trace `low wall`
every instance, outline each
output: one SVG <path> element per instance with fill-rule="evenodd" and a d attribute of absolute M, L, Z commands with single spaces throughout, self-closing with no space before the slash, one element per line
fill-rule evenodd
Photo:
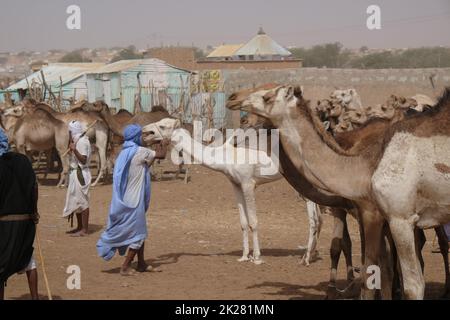
<path fill-rule="evenodd" d="M 296 84 L 304 86 L 306 96 L 311 99 L 319 99 L 327 97 L 335 88 L 355 88 L 360 95 L 364 104 L 374 104 L 384 102 L 392 94 L 410 96 L 420 93 L 435 97 L 439 96 L 445 86 L 450 86 L 450 68 L 431 69 L 381 69 L 377 70 L 343 69 L 300 68 L 300 69 L 261 71 L 239 70 L 223 70 L 224 89 L 227 94 L 243 89 L 255 87 L 265 83 Z M 433 90 L 432 81 L 435 87 Z"/>

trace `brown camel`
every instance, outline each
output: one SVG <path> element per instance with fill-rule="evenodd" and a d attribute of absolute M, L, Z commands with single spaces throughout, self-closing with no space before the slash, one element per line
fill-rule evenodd
<path fill-rule="evenodd" d="M 11 142 L 15 145 L 18 152 L 27 155 L 27 151 L 43 151 L 47 152 L 55 147 L 61 160 L 63 170 L 60 175 L 59 184 L 63 182 L 68 173 L 69 165 L 67 155 L 63 157 L 69 142 L 69 135 L 67 125 L 62 121 L 57 119 L 50 113 L 44 110 L 40 109 L 34 112 L 25 114 L 19 118 L 5 114 L 2 117 Z"/>
<path fill-rule="evenodd" d="M 450 172 L 448 161 L 450 157 L 449 149 L 444 147 L 450 143 L 450 87 L 445 93 L 436 106 L 430 111 L 409 117 L 392 125 L 383 136 L 356 153 L 345 151 L 325 133 L 322 127 L 314 125 L 314 119 L 309 108 L 309 102 L 303 99 L 302 89 L 289 86 L 280 86 L 269 90 L 265 89 L 254 92 L 237 93 L 231 96 L 228 103 L 229 108 L 252 112 L 269 119 L 274 126 L 280 130 L 280 137 L 287 154 L 298 170 L 303 173 L 313 184 L 319 188 L 353 201 L 360 211 L 366 244 L 363 279 L 367 280 L 366 270 L 370 266 L 379 264 L 383 226 L 386 218 L 396 247 L 401 268 L 404 297 L 411 299 L 423 299 L 425 285 L 420 263 L 416 253 L 414 234 L 415 225 L 421 228 L 435 227 L 450 221 L 450 182 L 447 176 Z M 365 280 L 364 297 L 375 297 L 375 290 L 369 289 Z"/>
<path fill-rule="evenodd" d="M 352 246 L 347 227 L 346 217 L 348 212 L 357 219 L 356 213 L 353 210 L 330 207 L 328 211 L 334 217 L 333 238 L 332 244 L 330 250 L 330 254 L 332 266 L 328 292 L 327 296 L 332 298 L 337 292 L 335 288 L 337 268 L 340 254 L 343 250 L 347 265 L 347 280 L 350 281 L 354 278 L 351 255 L 351 248 Z M 353 151 L 364 149 L 364 144 L 371 143 L 371 139 L 376 139 L 377 136 L 382 136 L 385 131 L 396 121 L 402 120 L 410 112 L 405 109 L 404 113 L 399 114 L 395 119 L 384 120 L 384 118 L 372 119 L 370 125 L 363 128 L 345 132 L 337 133 L 333 136 L 342 148 L 346 150 L 353 148 Z M 444 299 L 450 297 L 450 271 L 448 250 L 449 252 L 449 246 L 443 226 L 438 226 L 434 228 L 438 241 L 441 254 L 443 258 L 445 274 L 445 291 L 443 295 Z M 245 127 L 272 129 L 274 128 L 268 119 L 249 113 L 241 121 Z M 416 228 L 416 238 L 419 248 L 419 258 L 424 270 L 424 264 L 421 252 L 426 240 L 423 229 Z M 315 109 L 316 113 L 319 118 L 320 110 Z M 394 291 L 398 288 L 393 288 Z"/>
<path fill-rule="evenodd" d="M 71 121 L 74 120 L 80 121 L 86 128 L 95 122 L 95 124 L 86 134 L 92 143 L 94 142 L 98 150 L 99 160 L 99 173 L 92 187 L 96 186 L 105 175 L 107 170 L 107 157 L 108 135 L 110 130 L 116 134 L 121 135 L 121 131 L 117 130 L 108 123 L 104 121 L 99 113 L 94 111 L 86 111 L 83 109 L 87 103 L 86 101 L 82 101 L 76 104 L 69 112 L 65 113 L 58 112 L 53 109 L 47 104 L 29 99 L 25 101 L 20 105 L 7 109 L 3 114 L 12 115 L 19 118 L 27 114 L 33 113 L 37 110 L 44 110 L 52 114 L 55 118 L 60 120 L 67 124 Z M 64 180 L 60 186 L 64 185 L 65 179 Z"/>

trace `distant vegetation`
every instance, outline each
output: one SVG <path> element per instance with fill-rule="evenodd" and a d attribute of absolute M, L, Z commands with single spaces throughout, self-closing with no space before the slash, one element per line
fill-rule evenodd
<path fill-rule="evenodd" d="M 84 57 L 81 50 L 75 50 L 77 51 L 73 51 L 66 54 L 59 60 L 59 62 L 66 63 L 75 63 L 92 62 L 92 60 Z"/>
<path fill-rule="evenodd" d="M 400 50 L 387 50 L 379 52 L 373 52 L 366 46 L 362 47 L 356 52 L 344 48 L 342 44 L 337 42 L 314 46 L 311 48 L 298 48 L 290 49 L 295 58 L 303 59 L 303 66 L 308 67 L 349 68 L 375 69 L 386 68 L 418 68 L 441 67 L 450 67 L 450 48 L 438 47 L 429 47 Z"/>
<path fill-rule="evenodd" d="M 144 55 L 138 52 L 137 51 L 135 46 L 130 46 L 126 48 L 121 50 L 120 52 L 111 59 L 111 63 L 114 62 L 116 62 L 122 60 L 127 60 L 142 59 Z"/>

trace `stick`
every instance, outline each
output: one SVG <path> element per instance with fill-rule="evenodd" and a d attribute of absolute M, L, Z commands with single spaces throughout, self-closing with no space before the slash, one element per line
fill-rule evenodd
<path fill-rule="evenodd" d="M 48 297 L 49 300 L 53 300 L 52 297 L 51 291 L 49 285 L 47 275 L 46 273 L 44 260 L 41 248 L 41 244 L 40 239 L 38 226 L 36 224 L 36 233 L 37 243 L 40 260 L 46 288 Z"/>
<path fill-rule="evenodd" d="M 80 136 L 80 138 L 84 136 L 98 121 L 99 120 L 96 120 L 88 126 L 83 132 Z M 69 147 L 62 155 L 61 158 L 63 158 L 71 151 Z"/>

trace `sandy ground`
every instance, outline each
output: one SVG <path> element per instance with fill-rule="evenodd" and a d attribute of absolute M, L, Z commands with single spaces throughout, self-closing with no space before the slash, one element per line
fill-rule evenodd
<path fill-rule="evenodd" d="M 111 194 L 111 185 L 98 186 L 91 191 L 91 234 L 85 238 L 72 238 L 65 234 L 70 227 L 67 221 L 61 218 L 66 190 L 51 185 L 41 186 L 39 206 L 41 215 L 39 228 L 46 269 L 54 299 L 293 299 L 325 299 L 330 266 L 329 247 L 331 239 L 332 219 L 326 215 L 319 244 L 320 258 L 308 267 L 299 264 L 300 251 L 297 246 L 307 243 L 308 227 L 304 203 L 283 179 L 257 188 L 257 199 L 260 239 L 264 264 L 258 265 L 236 262 L 242 252 L 242 235 L 239 222 L 239 216 L 231 186 L 223 175 L 199 166 L 191 166 L 191 183 L 185 184 L 180 180 L 156 181 L 152 182 L 152 198 L 148 218 L 149 237 L 146 242 L 145 253 L 147 262 L 162 269 L 161 273 L 147 273 L 125 278 L 118 273 L 124 258 L 117 256 L 107 263 L 96 255 L 96 243 L 106 223 Z M 444 274 L 441 256 L 430 252 L 434 235 L 433 231 L 427 231 L 428 241 L 424 250 L 427 283 L 426 298 L 437 299 L 443 290 Z M 26 275 L 16 275 L 10 278 L 6 291 L 6 299 L 29 299 Z M 66 284 L 69 274 L 65 272 L 71 264 L 81 267 L 81 290 L 69 290 Z M 358 228 L 353 218 L 349 218 L 353 248 L 354 265 L 360 266 L 360 246 Z M 47 298 L 41 267 L 39 287 L 42 298 Z M 339 279 L 345 279 L 344 261 L 342 257 L 339 272 Z M 340 281 L 338 285 L 345 287 L 345 281 Z M 41 263 L 36 249 L 36 260 Z"/>

